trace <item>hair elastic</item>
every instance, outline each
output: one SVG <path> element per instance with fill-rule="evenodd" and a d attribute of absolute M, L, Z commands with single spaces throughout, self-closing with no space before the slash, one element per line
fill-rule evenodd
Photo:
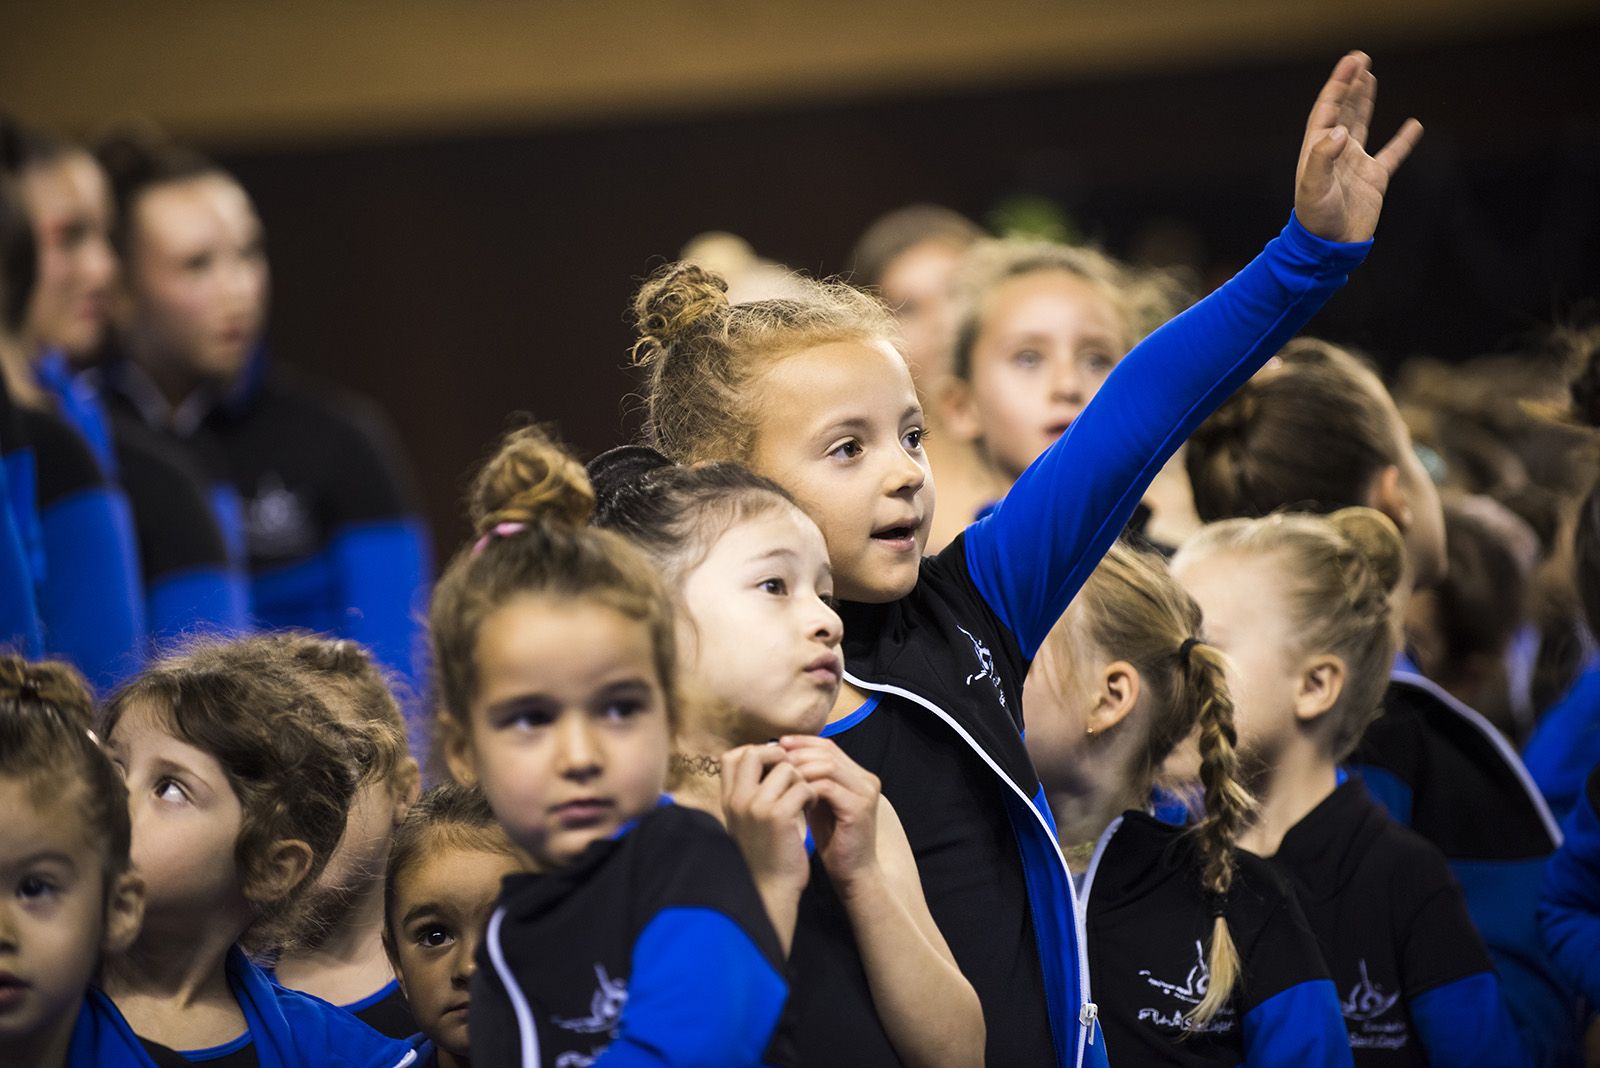
<path fill-rule="evenodd" d="M 473 558 L 479 556 L 495 538 L 505 538 L 527 529 L 527 524 L 520 522 L 502 522 L 493 527 L 481 537 L 474 545 L 472 551 Z"/>
<path fill-rule="evenodd" d="M 1187 665 L 1190 652 L 1195 645 L 1201 644 L 1201 640 L 1192 636 L 1185 639 L 1180 645 L 1178 652 L 1179 659 Z"/>

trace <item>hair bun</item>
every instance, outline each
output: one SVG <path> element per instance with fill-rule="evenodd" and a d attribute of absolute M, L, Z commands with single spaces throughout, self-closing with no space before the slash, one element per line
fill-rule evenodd
<path fill-rule="evenodd" d="M 594 508 L 595 494 L 582 465 L 540 428 L 528 425 L 507 435 L 496 455 L 478 472 L 469 495 L 469 509 L 475 532 L 481 536 L 502 523 L 546 523 L 577 527 L 585 524 Z"/>
<path fill-rule="evenodd" d="M 662 268 L 643 284 L 634 299 L 633 308 L 639 337 L 632 350 L 633 361 L 638 365 L 647 366 L 661 359 L 678 340 L 700 328 L 710 319 L 722 313 L 730 306 L 727 294 L 728 284 L 722 276 L 690 262 L 681 261 Z"/>
<path fill-rule="evenodd" d="M 1403 539 L 1394 523 L 1384 514 L 1371 508 L 1351 507 L 1332 512 L 1327 519 L 1360 554 L 1377 577 L 1385 592 L 1391 593 L 1398 588 L 1405 571 L 1406 553 Z"/>
<path fill-rule="evenodd" d="M 87 684 L 77 670 L 69 664 L 61 661 L 45 661 L 31 662 L 18 655 L 8 653 L 0 656 L 0 701 L 14 702 L 19 708 L 25 703 L 53 709 L 74 727 L 87 731 L 92 727 L 94 711 L 92 698 Z"/>
<path fill-rule="evenodd" d="M 594 458 L 586 467 L 587 475 L 595 493 L 597 515 L 605 513 L 608 504 L 621 494 L 641 485 L 651 472 L 673 465 L 673 460 L 649 446 L 627 445 L 611 449 Z"/>

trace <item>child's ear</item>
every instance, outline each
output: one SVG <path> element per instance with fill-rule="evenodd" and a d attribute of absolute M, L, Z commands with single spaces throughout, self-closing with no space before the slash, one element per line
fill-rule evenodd
<path fill-rule="evenodd" d="M 981 427 L 971 382 L 953 375 L 946 375 L 938 385 L 938 396 L 935 401 L 942 417 L 940 426 L 959 441 L 972 442 L 981 438 Z"/>
<path fill-rule="evenodd" d="M 414 758 L 406 756 L 392 772 L 390 783 L 393 806 L 391 817 L 392 823 L 397 828 L 411 808 L 417 801 L 421 791 L 421 779 L 420 766 Z"/>
<path fill-rule="evenodd" d="M 436 717 L 438 742 L 447 768 L 452 778 L 460 785 L 470 788 L 477 785 L 476 769 L 470 753 L 467 733 L 453 714 L 441 711 Z"/>
<path fill-rule="evenodd" d="M 299 839 L 280 839 L 269 843 L 263 856 L 256 858 L 245 893 L 251 900 L 263 903 L 275 903 L 287 899 L 306 878 L 313 864 L 314 854 L 309 844 Z"/>
<path fill-rule="evenodd" d="M 1402 484 L 1400 471 L 1398 465 L 1390 464 L 1382 468 L 1374 478 L 1368 493 L 1367 505 L 1381 512 L 1391 520 L 1402 533 L 1409 529 L 1413 517 L 1409 499 Z"/>
<path fill-rule="evenodd" d="M 136 872 L 128 871 L 112 880 L 106 895 L 104 929 L 102 939 L 102 952 L 107 955 L 117 955 L 126 951 L 135 941 L 142 926 L 145 902 L 145 882 Z"/>
<path fill-rule="evenodd" d="M 1120 660 L 1107 665 L 1103 670 L 1099 682 L 1095 703 L 1088 716 L 1088 732 L 1092 734 L 1108 731 L 1123 721 L 1137 705 L 1141 689 L 1141 680 L 1137 670 L 1129 662 Z"/>
<path fill-rule="evenodd" d="M 1294 700 L 1296 718 L 1303 722 L 1313 721 L 1334 707 L 1342 693 L 1347 667 L 1341 657 L 1324 654 L 1307 659 L 1302 666 Z"/>

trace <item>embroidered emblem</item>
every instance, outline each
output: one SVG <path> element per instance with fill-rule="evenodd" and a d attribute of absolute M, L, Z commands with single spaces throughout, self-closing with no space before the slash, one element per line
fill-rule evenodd
<path fill-rule="evenodd" d="M 583 1018 L 570 1018 L 552 1017 L 553 1022 L 564 1029 L 583 1034 L 613 1034 L 628 999 L 627 980 L 610 978 L 603 964 L 596 963 L 593 968 L 599 984 L 591 999 L 590 1016 Z"/>
<path fill-rule="evenodd" d="M 997 673 L 993 656 L 987 645 L 969 631 L 957 624 L 957 628 L 967 637 L 972 644 L 978 661 L 980 670 L 967 676 L 965 682 L 969 686 L 978 681 L 988 678 L 993 684 L 1002 709 L 1007 707 L 1006 698 Z"/>
<path fill-rule="evenodd" d="M 1360 980 L 1341 1001 L 1341 1011 L 1346 1020 L 1351 1047 L 1358 1049 L 1399 1049 L 1405 1046 L 1409 1038 L 1407 1024 L 1403 1018 L 1386 1020 L 1381 1019 L 1397 1007 L 1400 996 L 1398 991 L 1386 992 L 1370 978 L 1367 961 L 1363 958 L 1359 962 Z"/>
<path fill-rule="evenodd" d="M 276 558 L 299 556 L 315 548 L 315 533 L 310 507 L 302 496 L 289 489 L 277 473 L 268 473 L 258 482 L 254 496 L 244 502 L 246 532 L 251 555 L 260 558 Z"/>
<path fill-rule="evenodd" d="M 1156 978 L 1150 970 L 1142 969 L 1138 972 L 1148 985 L 1188 1007 L 1196 1007 L 1204 1000 L 1209 988 L 1210 974 L 1202 943 L 1198 940 L 1194 943 L 1197 959 L 1180 984 Z M 1230 1031 L 1234 1023 L 1234 1010 L 1229 1003 L 1203 1024 L 1195 1024 L 1191 1018 L 1190 1009 L 1176 1008 L 1167 1013 L 1158 1008 L 1141 1008 L 1137 1014 L 1137 1020 L 1161 1027 L 1196 1033 L 1218 1033 Z"/>

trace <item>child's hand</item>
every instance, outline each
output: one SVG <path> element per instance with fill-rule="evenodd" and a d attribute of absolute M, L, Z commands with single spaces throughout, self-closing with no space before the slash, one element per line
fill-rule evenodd
<path fill-rule="evenodd" d="M 1366 241 L 1373 235 L 1389 180 L 1422 136 L 1422 125 L 1411 118 L 1377 155 L 1368 155 L 1365 145 L 1375 101 L 1376 79 L 1370 70 L 1371 58 L 1362 52 L 1352 52 L 1339 61 L 1309 115 L 1297 169 L 1294 213 L 1305 228 L 1323 239 L 1344 242 Z"/>
<path fill-rule="evenodd" d="M 854 882 L 880 875 L 877 847 L 877 818 L 881 793 L 879 779 L 855 763 L 830 740 L 815 736 L 786 736 L 779 741 L 795 768 L 817 797 L 807 816 L 817 853 L 841 894 L 847 893 Z"/>
<path fill-rule="evenodd" d="M 758 886 L 765 892 L 791 893 L 797 898 L 809 878 L 809 859 L 805 847 L 804 810 L 814 801 L 814 792 L 791 763 L 785 751 L 776 745 L 749 745 L 730 750 L 721 757 L 721 801 L 728 831 L 738 844 Z"/>

